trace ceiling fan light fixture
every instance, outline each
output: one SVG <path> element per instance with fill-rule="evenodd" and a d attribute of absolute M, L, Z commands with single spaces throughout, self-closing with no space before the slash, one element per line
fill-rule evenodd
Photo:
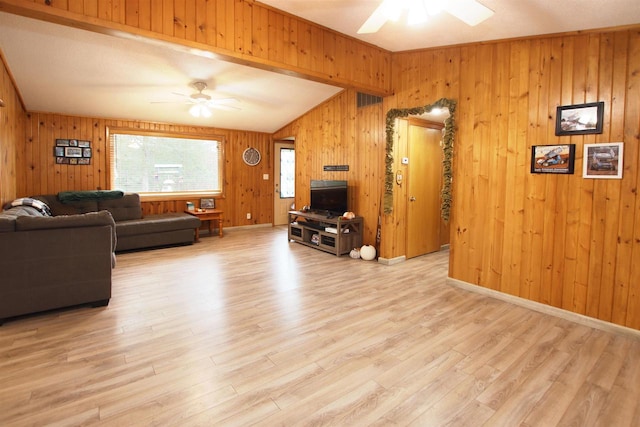
<path fill-rule="evenodd" d="M 427 9 L 425 7 L 425 2 L 422 0 L 412 0 L 409 5 L 408 15 L 407 19 L 407 23 L 409 26 L 413 26 L 425 23 L 428 19 Z"/>
<path fill-rule="evenodd" d="M 195 104 L 189 109 L 189 113 L 194 117 L 198 117 L 196 118 L 202 117 L 206 118 L 211 117 L 212 114 L 208 107 L 202 104 Z"/>

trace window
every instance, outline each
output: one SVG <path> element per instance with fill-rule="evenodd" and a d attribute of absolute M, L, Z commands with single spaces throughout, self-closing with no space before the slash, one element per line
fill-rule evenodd
<path fill-rule="evenodd" d="M 281 148 L 280 153 L 280 198 L 293 198 L 295 195 L 295 150 L 292 148 Z"/>
<path fill-rule="evenodd" d="M 111 188 L 129 192 L 135 192 L 145 194 L 206 194 L 222 194 L 223 138 L 208 137 L 210 138 L 169 136 L 165 134 L 137 133 L 126 131 L 114 131 L 109 135 L 110 143 L 110 158 Z"/>

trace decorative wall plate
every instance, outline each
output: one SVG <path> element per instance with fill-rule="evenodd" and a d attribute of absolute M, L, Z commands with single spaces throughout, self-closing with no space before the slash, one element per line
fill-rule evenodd
<path fill-rule="evenodd" d="M 256 148 L 250 147 L 246 149 L 245 149 L 243 153 L 243 159 L 246 164 L 252 166 L 259 164 L 261 157 L 260 153 Z"/>

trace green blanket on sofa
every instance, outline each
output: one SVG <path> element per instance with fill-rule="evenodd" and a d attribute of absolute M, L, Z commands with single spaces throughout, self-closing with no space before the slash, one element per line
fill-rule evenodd
<path fill-rule="evenodd" d="M 95 190 L 93 191 L 71 191 L 59 192 L 57 198 L 63 203 L 90 200 L 102 200 L 122 198 L 124 195 L 124 191 L 114 190 Z"/>

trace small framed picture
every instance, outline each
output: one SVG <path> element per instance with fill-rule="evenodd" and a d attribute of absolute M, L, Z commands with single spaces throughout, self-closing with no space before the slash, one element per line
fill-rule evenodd
<path fill-rule="evenodd" d="M 69 158 L 69 164 L 73 165 L 77 165 L 79 159 L 75 157 L 71 157 L 73 158 Z"/>
<path fill-rule="evenodd" d="M 69 146 L 77 147 L 78 145 L 78 140 L 72 139 L 70 140 L 69 141 Z"/>
<path fill-rule="evenodd" d="M 567 144 L 563 145 L 546 145 L 532 146 L 531 161 L 531 173 L 545 173 L 570 174 L 574 174 L 575 150 L 575 144 Z"/>
<path fill-rule="evenodd" d="M 78 143 L 78 147 L 84 147 L 82 148 L 90 147 L 90 141 L 83 140 L 79 140 Z"/>
<path fill-rule="evenodd" d="M 69 140 L 67 139 L 56 139 L 56 146 L 60 146 L 64 147 L 65 146 L 69 146 Z"/>
<path fill-rule="evenodd" d="M 215 199 L 211 198 L 204 198 L 200 199 L 200 208 L 203 209 L 214 209 L 215 207 Z"/>
<path fill-rule="evenodd" d="M 56 164 L 68 164 L 69 162 L 69 158 L 63 157 L 56 157 Z"/>
<path fill-rule="evenodd" d="M 65 153 L 65 147 L 60 146 L 56 146 L 55 148 L 54 146 L 54 156 L 57 157 L 64 157 Z"/>
<path fill-rule="evenodd" d="M 91 159 L 89 158 L 78 158 L 77 160 L 79 165 L 89 165 Z"/>
<path fill-rule="evenodd" d="M 615 143 L 607 143 L 585 144 L 583 158 L 583 178 L 610 179 L 621 179 L 623 168 L 623 142 L 617 142 Z"/>
<path fill-rule="evenodd" d="M 555 135 L 563 135 L 599 134 L 603 132 L 604 102 L 590 103 L 557 107 L 556 122 L 556 126 Z"/>
<path fill-rule="evenodd" d="M 82 157 L 82 150 L 84 149 L 77 147 L 65 147 L 65 153 L 64 153 L 66 157 L 70 157 L 74 158 L 78 157 Z"/>
<path fill-rule="evenodd" d="M 89 158 L 92 156 L 91 148 L 82 148 L 82 157 Z"/>

